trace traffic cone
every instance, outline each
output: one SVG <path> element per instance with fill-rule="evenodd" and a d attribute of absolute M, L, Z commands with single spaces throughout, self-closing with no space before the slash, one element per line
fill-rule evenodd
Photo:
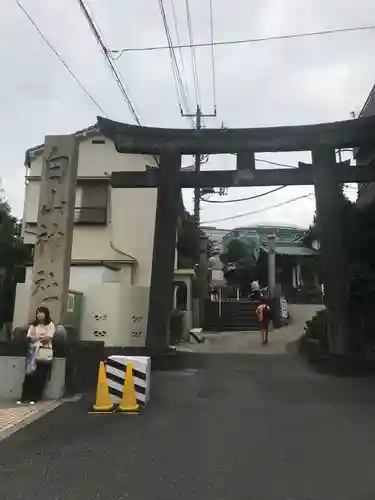
<path fill-rule="evenodd" d="M 136 399 L 136 394 L 134 384 L 132 362 L 130 361 L 127 362 L 126 371 L 123 392 L 122 399 L 120 404 L 117 409 L 120 413 L 137 414 L 139 413 L 139 405 Z"/>
<path fill-rule="evenodd" d="M 109 392 L 108 384 L 106 374 L 105 366 L 103 361 L 101 361 L 99 367 L 98 379 L 96 395 L 96 401 L 93 406 L 93 410 L 89 413 L 112 413 L 114 409 L 114 405 L 111 400 Z"/>

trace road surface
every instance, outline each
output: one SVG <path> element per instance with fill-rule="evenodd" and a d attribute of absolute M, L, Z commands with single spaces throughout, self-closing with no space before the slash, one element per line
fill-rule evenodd
<path fill-rule="evenodd" d="M 141 416 L 107 415 L 90 415 L 86 413 L 88 401 L 64 404 L 40 419 L 0 442 L 0 498 L 12 500 L 97 500 L 373 500 L 375 496 L 375 380 L 370 378 L 338 378 L 317 374 L 308 368 L 296 354 L 287 353 L 264 356 L 255 354 L 198 354 L 201 368 L 177 372 L 153 373 L 152 401 Z"/>

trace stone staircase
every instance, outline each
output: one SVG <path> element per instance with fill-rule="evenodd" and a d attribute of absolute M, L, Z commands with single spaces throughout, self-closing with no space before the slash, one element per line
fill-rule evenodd
<path fill-rule="evenodd" d="M 221 310 L 218 302 L 211 301 L 207 301 L 205 305 L 205 312 L 204 331 L 255 331 L 259 329 L 258 321 L 255 312 L 256 304 L 248 300 L 228 300 L 221 303 Z"/>

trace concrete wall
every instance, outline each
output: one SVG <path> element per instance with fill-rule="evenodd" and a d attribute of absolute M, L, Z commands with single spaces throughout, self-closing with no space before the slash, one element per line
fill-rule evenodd
<path fill-rule="evenodd" d="M 0 387 L 0 400 L 19 400 L 22 393 L 22 388 L 25 372 L 25 357 L 0 356 L 0 378 L 1 382 Z M 46 387 L 44 398 L 53 400 L 61 398 L 64 394 L 65 382 L 65 366 L 66 360 L 62 358 L 56 358 L 53 360 L 51 377 Z"/>
<path fill-rule="evenodd" d="M 120 271 L 113 271 L 103 266 L 75 266 L 71 267 L 69 290 L 83 292 L 83 301 L 82 322 L 80 334 L 80 339 L 87 341 L 104 341 L 106 346 L 145 346 L 149 293 L 149 287 L 131 286 L 131 265 L 124 265 Z M 17 288 L 13 327 L 27 324 L 31 281 L 31 267 L 26 272 L 26 278 L 25 283 L 18 283 Z"/>

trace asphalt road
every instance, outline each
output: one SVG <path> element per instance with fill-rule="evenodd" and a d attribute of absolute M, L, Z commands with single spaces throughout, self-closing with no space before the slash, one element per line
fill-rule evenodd
<path fill-rule="evenodd" d="M 0 443 L 0 498 L 12 500 L 104 499 L 157 500 L 375 500 L 375 379 L 341 379 L 312 373 L 295 355 L 274 356 L 205 354 L 202 369 L 194 371 L 160 373 L 153 376 L 152 403 L 141 416 L 105 415 L 87 415 L 87 401 L 65 404 Z"/>

